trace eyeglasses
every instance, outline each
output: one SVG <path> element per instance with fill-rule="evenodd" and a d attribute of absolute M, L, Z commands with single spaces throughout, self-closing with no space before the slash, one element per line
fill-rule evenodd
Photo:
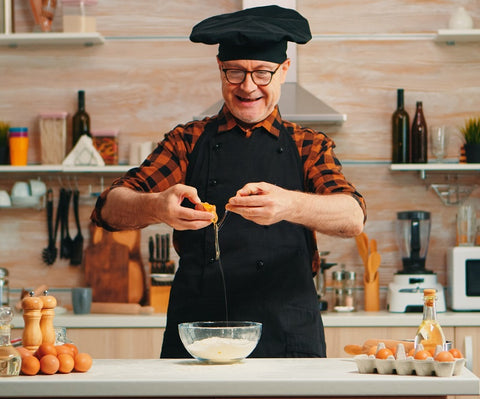
<path fill-rule="evenodd" d="M 240 69 L 222 69 L 225 75 L 227 81 L 231 84 L 239 85 L 245 81 L 247 74 L 250 74 L 253 81 L 255 85 L 260 86 L 264 86 L 269 85 L 275 73 L 276 73 L 282 64 L 280 64 L 274 71 L 262 70 L 249 71 Z"/>

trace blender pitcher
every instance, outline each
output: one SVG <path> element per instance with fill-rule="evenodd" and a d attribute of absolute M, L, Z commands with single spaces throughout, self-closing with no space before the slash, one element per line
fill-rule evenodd
<path fill-rule="evenodd" d="M 404 211 L 397 213 L 397 236 L 403 264 L 403 270 L 399 273 L 404 274 L 423 274 L 432 272 L 425 269 L 425 262 L 428 249 L 430 230 L 431 224 L 429 212 L 421 211 Z"/>

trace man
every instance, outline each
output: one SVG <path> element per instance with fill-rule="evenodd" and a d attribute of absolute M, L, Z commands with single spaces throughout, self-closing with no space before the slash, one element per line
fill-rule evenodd
<path fill-rule="evenodd" d="M 230 320 L 258 321 L 263 324 L 262 337 L 252 356 L 263 357 L 326 357 L 324 334 L 312 274 L 319 267 L 314 231 L 345 237 L 357 236 L 363 229 L 365 206 L 362 196 L 343 177 L 340 164 L 333 152 L 334 143 L 323 134 L 282 120 L 277 105 L 290 62 L 286 55 L 287 40 L 305 44 L 311 37 L 308 21 L 295 11 L 274 6 L 253 8 L 209 18 L 194 27 L 190 37 L 192 41 L 220 45 L 217 59 L 225 104 L 217 116 L 179 126 L 170 132 L 140 167 L 131 170 L 100 197 L 92 217 L 100 225 L 109 229 L 133 229 L 164 222 L 174 228 L 174 243 L 181 260 L 172 287 L 161 357 L 189 357 L 178 336 L 177 326 L 180 322 Z M 203 208 L 201 201 L 216 205 L 220 217 L 228 210 L 229 214 L 220 232 L 220 260 L 216 259 L 212 215 Z M 221 266 L 227 290 L 224 296 Z"/>

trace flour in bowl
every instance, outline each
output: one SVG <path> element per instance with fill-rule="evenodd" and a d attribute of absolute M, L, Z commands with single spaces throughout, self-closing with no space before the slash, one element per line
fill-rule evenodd
<path fill-rule="evenodd" d="M 197 341 L 187 346 L 186 349 L 196 358 L 208 360 L 214 362 L 222 362 L 243 359 L 251 353 L 255 347 L 257 343 L 246 339 L 238 339 L 215 337 L 212 337 Z"/>

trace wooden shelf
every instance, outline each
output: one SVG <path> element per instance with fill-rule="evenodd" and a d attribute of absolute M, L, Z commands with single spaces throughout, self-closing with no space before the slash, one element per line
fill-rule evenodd
<path fill-rule="evenodd" d="M 74 166 L 52 165 L 36 165 L 18 166 L 0 165 L 0 173 L 36 173 L 40 172 L 51 173 L 99 173 L 97 174 L 106 173 L 124 173 L 130 169 L 138 165 L 123 165 L 101 166 Z"/>
<path fill-rule="evenodd" d="M 480 42 L 480 29 L 457 30 L 451 29 L 442 29 L 438 30 L 435 39 L 436 42 L 445 42 L 448 44 L 454 44 L 458 42 Z"/>
<path fill-rule="evenodd" d="M 98 33 L 71 33 L 52 32 L 48 33 L 22 33 L 0 34 L 0 46 L 16 48 L 15 47 L 31 45 L 79 45 L 90 46 L 103 44 L 105 41 L 104 37 Z"/>

